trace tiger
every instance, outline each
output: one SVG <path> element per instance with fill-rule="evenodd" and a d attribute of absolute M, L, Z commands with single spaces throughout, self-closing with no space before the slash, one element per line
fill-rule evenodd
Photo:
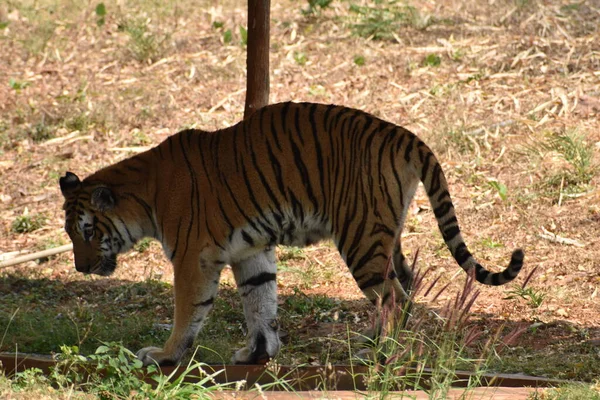
<path fill-rule="evenodd" d="M 241 298 L 247 331 L 246 346 L 233 353 L 233 364 L 262 364 L 275 357 L 281 348 L 278 330 L 276 245 L 307 246 L 331 238 L 360 289 L 372 304 L 407 303 L 413 274 L 401 249 L 401 232 L 418 185 L 422 182 L 444 241 L 457 264 L 484 285 L 501 285 L 512 281 L 523 267 L 524 251 L 515 249 L 508 265 L 502 272 L 491 273 L 475 260 L 463 240 L 446 178 L 439 161 L 429 147 L 409 130 L 359 110 L 336 105 L 284 102 L 259 109 L 246 119 L 230 127 L 212 132 L 188 129 L 175 133 L 153 148 L 99 170 L 81 181 L 75 173 L 68 172 L 58 181 L 64 199 L 65 229 L 73 244 L 75 269 L 85 274 L 111 275 L 117 266 L 117 255 L 126 251 L 142 238 L 149 237 L 159 241 L 174 270 L 174 317 L 171 332 L 163 347 L 144 347 L 136 353 L 143 364 L 176 365 L 191 347 L 215 301 L 221 273 L 225 266 L 230 265 Z"/>

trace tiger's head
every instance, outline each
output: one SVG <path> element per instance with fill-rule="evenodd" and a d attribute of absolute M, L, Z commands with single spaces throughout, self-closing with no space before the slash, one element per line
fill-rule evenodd
<path fill-rule="evenodd" d="M 121 237 L 112 220 L 115 216 L 114 211 L 117 206 L 117 198 L 110 188 L 96 184 L 87 184 L 83 182 L 73 173 L 67 172 L 65 176 L 60 178 L 60 187 L 65 200 L 63 207 L 65 211 L 65 229 L 73 244 L 76 270 L 83 273 L 107 276 L 113 273 L 116 267 L 116 256 L 124 250 L 125 240 Z"/>

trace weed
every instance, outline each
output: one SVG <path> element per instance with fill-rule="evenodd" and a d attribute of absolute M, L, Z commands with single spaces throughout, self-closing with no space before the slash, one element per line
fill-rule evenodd
<path fill-rule="evenodd" d="M 152 144 L 152 140 L 147 134 L 142 131 L 138 129 L 134 129 L 131 134 L 131 142 L 130 142 L 132 146 L 147 146 L 151 144 Z"/>
<path fill-rule="evenodd" d="M 286 261 L 291 260 L 305 259 L 306 257 L 305 253 L 303 248 L 292 246 L 280 246 L 281 252 L 279 255 L 279 261 L 284 264 Z"/>
<path fill-rule="evenodd" d="M 353 59 L 354 64 L 358 66 L 364 66 L 365 64 L 365 57 L 361 55 L 355 55 Z"/>
<path fill-rule="evenodd" d="M 52 127 L 45 123 L 45 117 L 43 117 L 41 121 L 32 126 L 27 132 L 27 136 L 33 140 L 33 142 L 38 143 L 45 141 L 54 137 L 54 133 Z"/>
<path fill-rule="evenodd" d="M 308 4 L 308 8 L 306 9 L 302 9 L 301 11 L 303 15 L 307 16 L 320 15 L 321 11 L 329 7 L 333 0 L 307 0 Z"/>
<path fill-rule="evenodd" d="M 241 45 L 243 46 L 247 46 L 248 40 L 248 32 L 246 28 L 240 25 L 239 30 L 241 41 Z"/>
<path fill-rule="evenodd" d="M 537 266 L 527 275 L 524 281 L 521 285 L 513 285 L 513 288 L 507 293 L 509 294 L 505 299 L 511 299 L 519 297 L 526 300 L 531 308 L 537 308 L 541 306 L 546 295 L 546 292 L 541 290 L 536 290 L 532 288 L 527 286 L 533 277 L 537 269 Z"/>
<path fill-rule="evenodd" d="M 26 207 L 22 215 L 16 217 L 11 226 L 12 231 L 16 233 L 27 233 L 32 232 L 43 227 L 47 219 L 44 215 L 40 214 L 30 215 Z"/>
<path fill-rule="evenodd" d="M 95 13 L 97 18 L 95 23 L 99 26 L 103 26 L 105 23 L 105 17 L 107 13 L 106 8 L 104 3 L 98 3 L 95 9 Z"/>
<path fill-rule="evenodd" d="M 137 19 L 126 19 L 119 24 L 119 30 L 124 32 L 130 37 L 127 45 L 127 49 L 134 59 L 141 62 L 150 62 L 157 61 L 165 51 L 166 43 L 170 36 L 166 34 L 160 36 L 152 32 L 149 27 L 151 20 L 149 19 L 135 18 Z"/>
<path fill-rule="evenodd" d="M 45 52 L 49 42 L 53 38 L 56 27 L 56 23 L 50 19 L 42 19 L 39 23 L 26 38 L 22 40 L 22 44 L 29 54 L 35 56 L 39 55 Z"/>
<path fill-rule="evenodd" d="M 68 130 L 73 131 L 86 132 L 91 123 L 89 116 L 84 113 L 80 113 L 70 118 L 65 121 L 65 126 Z"/>
<path fill-rule="evenodd" d="M 417 295 L 428 297 L 439 279 L 434 280 L 426 289 L 423 284 L 423 278 L 430 271 L 416 271 L 410 301 L 400 308 L 391 304 L 377 309 L 382 322 L 379 330 L 375 324 L 374 329 L 381 332 L 371 343 L 373 350 L 371 360 L 377 360 L 366 378 L 370 385 L 369 389 L 379 391 L 382 398 L 386 398 L 390 391 L 411 389 L 418 390 L 426 390 L 431 398 L 446 398 L 449 388 L 457 379 L 452 372 L 461 369 L 468 369 L 476 372 L 466 383 L 468 388 L 479 384 L 479 376 L 487 367 L 489 361 L 501 348 L 498 343 L 499 333 L 492 337 L 477 356 L 470 356 L 467 348 L 483 335 L 482 329 L 470 323 L 471 309 L 480 292 L 473 287 L 475 280 L 474 273 L 469 274 L 462 289 L 442 307 L 432 331 L 425 332 L 422 328 L 427 315 L 420 314 L 417 307 L 410 307 Z M 511 332 L 502 340 L 509 343 L 525 330 L 519 328 Z M 447 289 L 447 285 L 436 291 L 433 297 L 434 302 Z M 432 371 L 425 375 L 425 365 L 430 365 Z"/>
<path fill-rule="evenodd" d="M 441 63 L 441 57 L 438 55 L 433 53 L 426 56 L 423 61 L 423 65 L 426 66 L 438 67 Z"/>
<path fill-rule="evenodd" d="M 299 288 L 295 287 L 293 288 L 294 294 L 286 298 L 284 304 L 285 310 L 291 318 L 309 316 L 316 321 L 330 321 L 332 317 L 331 310 L 338 306 L 338 303 L 330 297 L 323 295 L 306 296 Z"/>
<path fill-rule="evenodd" d="M 532 308 L 539 308 L 545 299 L 546 293 L 541 290 L 536 290 L 531 287 L 524 288 L 518 285 L 514 285 L 512 289 L 508 291 L 508 295 L 505 299 L 521 298 L 527 301 L 528 305 Z"/>
<path fill-rule="evenodd" d="M 500 248 L 505 246 L 503 244 L 499 242 L 495 242 L 493 239 L 489 238 L 483 238 L 481 242 L 482 245 L 488 248 Z"/>
<path fill-rule="evenodd" d="M 524 146 L 523 152 L 535 163 L 540 163 L 548 158 L 552 157 L 562 160 L 563 164 L 559 171 L 547 170 L 545 178 L 538 184 L 538 188 L 545 192 L 546 196 L 559 199 L 564 195 L 570 195 L 579 193 L 589 190 L 589 186 L 598 169 L 598 165 L 594 163 L 594 146 L 589 145 L 585 136 L 576 129 L 568 129 L 561 133 L 552 135 L 547 135 L 543 141 Z"/>
<path fill-rule="evenodd" d="M 223 32 L 223 41 L 226 45 L 227 44 L 231 43 L 233 36 L 231 30 L 228 29 Z"/>
<path fill-rule="evenodd" d="M 495 190 L 501 199 L 502 201 L 506 201 L 508 197 L 508 188 L 504 184 L 497 181 L 490 181 L 489 180 L 488 185 Z"/>
<path fill-rule="evenodd" d="M 585 136 L 579 133 L 575 128 L 558 135 L 549 137 L 545 146 L 547 150 L 557 152 L 572 168 L 571 175 L 574 181 L 579 183 L 588 184 L 596 173 L 597 166 L 593 164 L 594 147 L 589 145 L 585 140 Z"/>
<path fill-rule="evenodd" d="M 569 383 L 557 388 L 548 389 L 541 395 L 534 399 L 547 400 L 577 400 L 581 399 L 592 400 L 600 400 L 600 381 L 598 381 L 592 385 L 588 385 L 581 383 Z"/>
<path fill-rule="evenodd" d="M 18 81 L 12 78 L 10 78 L 9 83 L 10 88 L 16 91 L 19 91 L 29 86 L 30 84 L 29 82 L 25 81 Z"/>
<path fill-rule="evenodd" d="M 304 66 L 308 60 L 308 59 L 305 53 L 303 52 L 294 52 L 293 56 L 296 63 L 301 66 Z"/>
<path fill-rule="evenodd" d="M 395 0 L 376 1 L 373 5 L 364 5 L 350 4 L 350 10 L 356 17 L 354 22 L 350 24 L 353 33 L 364 38 L 372 38 L 376 40 L 387 40 L 396 38 L 401 27 L 404 26 L 411 26 L 417 29 L 423 29 L 430 25 L 431 19 L 422 17 L 418 11 L 413 7 L 402 4 Z"/>
<path fill-rule="evenodd" d="M 134 246 L 134 250 L 140 253 L 143 253 L 149 249 L 152 242 L 152 238 L 144 238 L 137 242 Z"/>

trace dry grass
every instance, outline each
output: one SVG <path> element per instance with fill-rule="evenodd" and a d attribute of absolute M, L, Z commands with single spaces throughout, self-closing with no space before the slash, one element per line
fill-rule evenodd
<path fill-rule="evenodd" d="M 595 168 L 600 140 L 600 6 L 595 2 L 486 1 L 437 0 L 424 4 L 412 2 L 419 18 L 397 27 L 387 41 L 353 36 L 351 26 L 358 17 L 348 11 L 349 2 L 336 1 L 316 15 L 301 14 L 303 4 L 285 0 L 272 4 L 271 102 L 294 100 L 344 104 L 365 110 L 413 130 L 430 144 L 443 162 L 466 240 L 479 260 L 490 267 L 504 266 L 513 247 L 526 249 L 526 270 L 539 269 L 529 286 L 544 294 L 540 307 L 531 307 L 524 297 L 507 298 L 510 288 L 484 288 L 473 309 L 483 325 L 540 324 L 519 339 L 516 353 L 568 355 L 590 345 L 596 353 L 600 336 L 598 289 L 600 282 L 600 195 Z M 66 244 L 57 179 L 68 169 L 84 175 L 158 142 L 183 127 L 194 126 L 209 130 L 232 125 L 242 117 L 245 85 L 245 48 L 240 44 L 239 27 L 245 24 L 245 2 L 177 2 L 176 6 L 141 0 L 124 3 L 106 1 L 105 23 L 99 26 L 94 3 L 44 0 L 0 3 L 0 157 L 0 248 L 3 253 Z M 422 264 L 444 274 L 442 284 L 463 276 L 445 249 L 424 193 L 419 193 L 406 226 L 404 247 L 410 255 L 419 247 Z M 305 258 L 289 261 L 299 269 L 325 267 L 337 276 L 304 290 L 308 294 L 339 292 L 343 298 L 362 299 L 333 248 L 322 246 L 305 250 Z M 116 278 L 136 280 L 158 275 L 170 282 L 171 268 L 154 244 L 148 252 L 123 255 Z M 583 148 L 592 149 L 589 177 L 584 180 L 566 156 L 548 143 L 575 130 L 584 140 Z M 81 280 L 72 267 L 72 254 L 63 254 L 41 265 L 25 265 L 0 271 L 34 271 L 34 275 L 66 280 Z M 30 215 L 43 215 L 47 222 L 34 232 L 15 233 L 10 226 L 27 209 Z M 287 294 L 303 282 L 295 271 L 282 272 L 281 291 Z M 140 45 L 124 27 L 139 24 L 150 44 Z M 548 233 L 576 241 L 580 246 L 548 239 Z M 573 364 L 567 374 L 577 377 L 581 368 Z M 442 305 L 448 300 L 442 296 L 432 306 Z"/>

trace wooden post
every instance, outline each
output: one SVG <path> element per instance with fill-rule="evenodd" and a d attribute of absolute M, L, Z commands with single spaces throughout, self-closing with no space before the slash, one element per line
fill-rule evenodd
<path fill-rule="evenodd" d="M 270 0 L 248 0 L 248 29 L 247 52 L 247 88 L 244 114 L 244 118 L 247 118 L 258 109 L 269 104 L 269 58 L 270 36 Z"/>

